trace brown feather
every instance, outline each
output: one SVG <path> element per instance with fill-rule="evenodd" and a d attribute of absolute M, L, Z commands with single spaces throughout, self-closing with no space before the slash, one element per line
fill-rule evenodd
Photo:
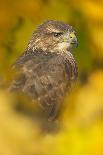
<path fill-rule="evenodd" d="M 38 28 L 33 34 L 33 35 L 24 53 L 19 57 L 13 66 L 17 71 L 17 76 L 12 84 L 11 84 L 10 88 L 13 92 L 13 90 L 17 90 L 21 91 L 25 93 L 33 99 L 37 99 L 39 103 L 43 110 L 47 113 L 48 119 L 49 120 L 54 120 L 57 116 L 61 106 L 61 104 L 63 101 L 64 96 L 66 92 L 71 86 L 72 81 L 74 81 L 77 77 L 77 66 L 74 58 L 70 51 L 70 50 L 65 49 L 63 52 L 60 47 L 63 47 L 67 45 L 67 42 L 58 48 L 58 43 L 65 43 L 64 41 L 65 37 L 67 37 L 69 41 L 68 33 L 73 31 L 71 26 L 68 25 L 62 22 L 54 21 L 49 21 L 45 22 L 40 26 Z M 63 37 L 57 38 L 56 38 L 52 35 L 54 35 L 54 31 L 63 32 L 60 34 L 64 33 Z M 73 40 L 69 40 L 71 41 L 70 44 Z"/>

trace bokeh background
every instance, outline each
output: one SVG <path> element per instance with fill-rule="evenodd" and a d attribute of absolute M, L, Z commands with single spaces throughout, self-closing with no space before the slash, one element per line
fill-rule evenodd
<path fill-rule="evenodd" d="M 103 155 L 103 0 L 33 0 L 0 0 L 0 85 L 10 78 L 11 75 L 10 70 L 10 66 L 15 60 L 24 50 L 28 41 L 37 25 L 48 19 L 61 20 L 72 25 L 76 29 L 79 44 L 78 48 L 74 50 L 74 54 L 76 58 L 79 68 L 79 75 L 78 80 L 71 92 L 72 93 L 65 98 L 65 106 L 62 113 L 60 120 L 61 124 L 61 129 L 56 133 L 50 133 L 40 134 L 40 130 L 37 124 L 33 120 L 34 106 L 32 103 L 28 102 L 24 104 L 17 102 L 16 97 L 9 94 L 4 90 L 0 88 L 0 155 Z"/>

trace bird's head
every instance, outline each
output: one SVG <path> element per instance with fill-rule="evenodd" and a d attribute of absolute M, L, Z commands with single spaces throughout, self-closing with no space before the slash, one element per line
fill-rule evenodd
<path fill-rule="evenodd" d="M 51 20 L 45 22 L 37 28 L 37 29 L 34 33 L 32 37 L 32 39 L 29 45 L 29 47 L 31 46 L 33 48 L 42 49 L 44 51 L 65 51 L 69 50 L 74 47 L 77 46 L 78 43 L 77 40 L 75 33 L 75 32 L 72 27 L 72 26 L 69 25 L 59 21 L 55 21 Z"/>

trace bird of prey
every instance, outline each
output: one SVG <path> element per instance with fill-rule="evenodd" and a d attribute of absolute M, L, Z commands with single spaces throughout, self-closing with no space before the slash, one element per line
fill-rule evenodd
<path fill-rule="evenodd" d="M 76 80 L 77 76 L 77 65 L 73 56 L 72 52 L 72 48 L 76 46 L 77 46 L 77 39 L 75 33 L 75 32 L 71 26 L 60 21 L 48 20 L 50 21 L 46 21 L 37 28 L 34 32 L 24 52 L 16 61 L 13 65 L 13 66 L 17 71 L 17 76 L 14 81 L 12 81 L 10 88 L 11 91 L 17 91 L 25 93 L 33 99 L 37 100 L 40 106 L 46 114 L 47 119 L 50 121 L 56 120 L 57 117 L 61 108 L 62 102 L 63 104 L 63 99 L 67 91 L 70 89 L 72 82 Z"/>

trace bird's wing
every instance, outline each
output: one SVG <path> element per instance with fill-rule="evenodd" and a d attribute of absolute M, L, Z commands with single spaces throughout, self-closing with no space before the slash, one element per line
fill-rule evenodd
<path fill-rule="evenodd" d="M 48 114 L 49 119 L 54 119 L 56 116 L 58 112 L 60 105 L 61 102 L 67 88 L 70 82 L 70 79 L 68 79 L 68 73 L 67 75 L 65 64 L 62 57 L 57 55 L 47 54 L 41 54 L 33 53 L 33 55 L 26 55 L 17 60 L 16 64 L 13 65 L 16 66 L 18 74 L 18 75 L 16 79 L 12 84 L 11 89 L 14 90 L 20 90 L 26 93 L 33 98 L 37 98 L 39 102 L 42 107 Z M 71 73 L 71 66 L 69 66 L 69 70 Z"/>

